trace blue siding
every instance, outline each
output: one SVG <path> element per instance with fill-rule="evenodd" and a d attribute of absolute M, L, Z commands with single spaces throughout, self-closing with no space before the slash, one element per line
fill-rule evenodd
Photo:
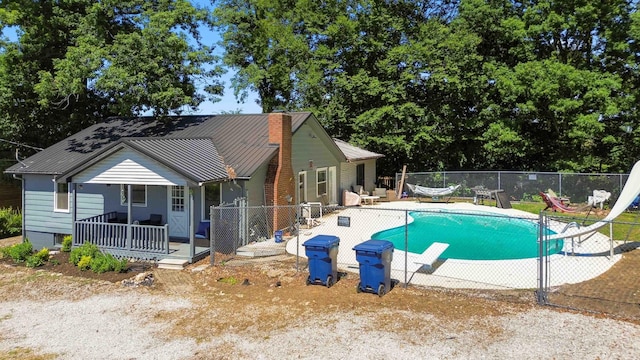
<path fill-rule="evenodd" d="M 37 232 L 33 231 L 26 231 L 25 238 L 27 239 L 32 243 L 34 250 L 39 250 L 46 247 L 46 248 L 51 249 L 55 246 L 55 239 L 54 234 L 50 233 Z"/>
<path fill-rule="evenodd" d="M 71 212 L 54 212 L 54 188 L 53 177 L 46 175 L 24 175 L 25 197 L 25 202 L 23 210 L 23 214 L 25 225 L 25 231 L 32 231 L 44 233 L 61 234 L 70 234 L 72 229 L 72 220 Z M 73 204 L 71 202 L 70 207 L 70 211 L 72 211 Z"/>

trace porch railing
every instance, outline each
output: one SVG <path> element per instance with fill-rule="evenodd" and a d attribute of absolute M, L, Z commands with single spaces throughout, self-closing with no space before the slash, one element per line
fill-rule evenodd
<path fill-rule="evenodd" d="M 115 213 L 107 213 L 76 221 L 74 225 L 75 227 L 75 234 L 72 245 L 79 246 L 86 242 L 92 243 L 103 249 L 122 250 L 165 254 L 169 254 L 169 233 L 167 224 L 161 226 L 132 224 L 110 223 L 109 220 L 115 218 Z M 128 236 L 130 232 L 130 241 Z"/>

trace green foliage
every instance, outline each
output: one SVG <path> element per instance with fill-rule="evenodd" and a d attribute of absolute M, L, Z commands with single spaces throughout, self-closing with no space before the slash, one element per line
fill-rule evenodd
<path fill-rule="evenodd" d="M 93 260 L 94 259 L 90 256 L 86 255 L 82 255 L 78 262 L 77 263 L 78 268 L 83 271 L 89 269 Z"/>
<path fill-rule="evenodd" d="M 31 256 L 29 256 L 26 260 L 26 266 L 29 267 L 33 268 L 41 266 L 46 262 L 49 260 L 49 251 L 47 248 L 43 248 L 35 254 Z"/>
<path fill-rule="evenodd" d="M 71 250 L 69 260 L 72 264 L 77 265 L 84 257 L 88 257 L 90 259 L 94 258 L 101 253 L 97 245 L 87 242 L 84 243 L 84 244 Z"/>
<path fill-rule="evenodd" d="M 21 234 L 22 230 L 22 217 L 21 212 L 10 207 L 0 209 L 0 238 L 8 237 L 17 235 Z"/>
<path fill-rule="evenodd" d="M 229 277 L 226 277 L 218 279 L 218 282 L 226 283 L 227 284 L 234 285 L 238 283 L 238 281 L 235 277 L 231 276 L 227 276 Z"/>
<path fill-rule="evenodd" d="M 92 259 L 90 266 L 92 271 L 96 273 L 102 273 L 110 271 L 121 272 L 126 272 L 127 268 L 127 259 L 118 260 L 110 254 L 101 254 Z"/>
<path fill-rule="evenodd" d="M 14 262 L 18 263 L 26 261 L 28 257 L 32 255 L 33 249 L 33 245 L 27 240 L 21 243 L 12 245 L 8 247 L 0 248 L 0 253 L 1 251 L 3 257 L 7 257 L 12 258 Z"/>
<path fill-rule="evenodd" d="M 118 260 L 110 254 L 106 254 L 100 251 L 96 245 L 87 242 L 80 246 L 71 250 L 69 261 L 83 270 L 91 269 L 94 273 L 102 273 L 110 271 L 121 272 L 126 272 L 128 268 L 128 263 L 126 259 Z"/>
<path fill-rule="evenodd" d="M 65 237 L 64 235 L 62 242 L 62 246 L 61 250 L 64 252 L 70 252 L 72 247 L 72 236 L 70 235 L 66 235 Z"/>
<path fill-rule="evenodd" d="M 224 62 L 238 71 L 233 83 L 236 94 L 256 91 L 265 112 L 277 108 L 312 111 L 331 135 L 385 155 L 378 162 L 377 174 L 392 175 L 406 164 L 411 171 L 475 169 L 506 169 L 552 171 L 626 171 L 640 155 L 640 108 L 636 106 L 640 93 L 640 68 L 637 55 L 640 51 L 640 17 L 634 3 L 622 0 L 569 2 L 544 1 L 527 3 L 475 0 L 425 3 L 405 0 L 386 2 L 363 0 L 352 2 L 225 0 L 216 3 L 214 12 L 216 28 L 222 32 L 222 42 L 226 49 Z"/>
<path fill-rule="evenodd" d="M 208 10 L 195 8 L 188 0 L 151 1 L 137 0 L 96 2 L 87 0 L 53 1 L 10 0 L 2 2 L 2 8 L 12 7 L 11 15 L 0 18 L 0 32 L 10 27 L 17 31 L 17 39 L 0 38 L 0 132 L 7 138 L 40 147 L 45 147 L 87 126 L 112 115 L 128 116 L 151 112 L 161 116 L 194 108 L 208 97 L 213 101 L 221 94 L 223 87 L 218 79 L 222 72 L 210 43 L 204 43 L 200 33 L 200 26 L 210 21 Z"/>

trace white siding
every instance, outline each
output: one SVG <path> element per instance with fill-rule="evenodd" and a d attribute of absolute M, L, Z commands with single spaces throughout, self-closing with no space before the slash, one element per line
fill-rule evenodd
<path fill-rule="evenodd" d="M 109 184 L 127 184 L 150 185 L 186 185 L 186 181 L 182 177 L 158 162 L 143 155 L 129 149 L 124 149 L 119 151 L 107 158 L 86 169 L 74 177 L 73 182 L 80 183 Z"/>

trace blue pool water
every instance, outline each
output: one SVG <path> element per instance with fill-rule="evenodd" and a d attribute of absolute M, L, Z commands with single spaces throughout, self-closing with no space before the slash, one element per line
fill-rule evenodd
<path fill-rule="evenodd" d="M 451 244 L 440 257 L 446 259 L 489 260 L 521 259 L 538 257 L 538 224 L 534 222 L 516 218 L 475 214 L 458 214 L 443 212 L 414 212 L 409 214 L 415 219 L 408 227 L 408 252 L 422 254 L 434 241 Z M 405 250 L 405 227 L 401 226 L 376 233 L 371 238 L 391 241 L 396 249 Z M 549 245 L 549 255 L 561 252 L 563 245 L 562 239 Z"/>

